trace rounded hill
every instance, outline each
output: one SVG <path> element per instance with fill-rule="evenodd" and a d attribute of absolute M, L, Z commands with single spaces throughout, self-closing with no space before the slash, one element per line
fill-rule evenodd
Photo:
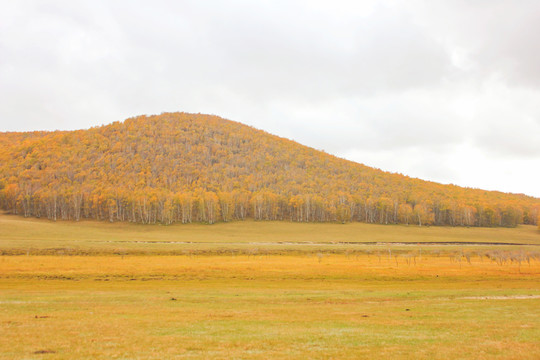
<path fill-rule="evenodd" d="M 156 116 L 142 116 L 87 130 L 15 133 L 0 133 L 0 205 L 3 209 L 17 214 L 55 219 L 76 219 L 87 218 L 145 223 L 204 222 L 228 221 L 249 218 L 260 220 L 323 221 L 359 221 L 371 223 L 406 223 L 461 226 L 514 226 L 521 223 L 536 224 L 540 207 L 540 199 L 522 195 L 472 189 L 424 181 L 386 172 L 342 159 L 245 125 L 215 116 L 184 113 L 166 113 Z"/>

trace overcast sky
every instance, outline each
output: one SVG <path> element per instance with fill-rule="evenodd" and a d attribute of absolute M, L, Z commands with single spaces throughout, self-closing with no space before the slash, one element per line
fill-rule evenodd
<path fill-rule="evenodd" d="M 540 196 L 540 0 L 418 1 L 154 1 L 22 1 L 0 0 L 0 131 L 79 129 L 125 119 L 137 115 L 179 111 L 209 113 L 235 120 L 360 163 L 390 171 L 444 183 Z"/>

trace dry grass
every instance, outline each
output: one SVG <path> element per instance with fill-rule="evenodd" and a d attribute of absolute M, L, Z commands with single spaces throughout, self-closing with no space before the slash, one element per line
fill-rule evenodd
<path fill-rule="evenodd" d="M 360 250 L 368 248 L 378 248 L 370 244 L 366 245 L 360 243 L 392 243 L 419 244 L 427 242 L 476 243 L 499 243 L 540 245 L 540 233 L 535 226 L 520 226 L 514 229 L 502 228 L 472 228 L 426 227 L 395 225 L 378 225 L 358 223 L 342 224 L 274 222 L 258 222 L 252 221 L 225 223 L 210 225 L 195 224 L 166 226 L 88 221 L 75 222 L 67 221 L 54 222 L 40 219 L 27 219 L 16 216 L 0 215 L 0 252 L 17 250 L 21 253 L 50 249 L 53 253 L 64 251 L 97 253 L 126 252 L 151 253 L 161 253 L 189 251 L 204 251 L 216 253 L 232 249 L 247 252 L 256 249 L 270 251 L 303 251 Z"/>
<path fill-rule="evenodd" d="M 539 274 L 540 263 L 534 259 L 530 266 L 504 265 L 474 257 L 466 266 L 446 257 L 423 256 L 415 265 L 399 260 L 366 256 L 326 255 L 321 259 L 315 256 L 124 256 L 67 257 L 51 256 L 4 256 L 0 261 L 0 325 L 3 331 L 0 340 L 0 358 L 69 358 L 92 359 L 235 358 L 256 359 L 279 358 L 289 359 L 308 358 L 413 358 L 435 359 L 460 358 L 475 359 L 496 358 L 535 359 L 540 356 Z"/>
<path fill-rule="evenodd" d="M 540 259 L 538 252 L 540 233 L 532 227 L 521 226 L 516 229 L 425 228 L 397 226 L 239 222 L 230 224 L 174 226 L 167 227 L 91 222 L 53 222 L 0 215 L 0 252 L 23 256 L 0 255 L 0 359 L 269 359 L 357 359 L 361 358 L 426 359 L 540 359 Z M 425 241 L 525 243 L 529 246 L 499 246 L 479 245 L 427 246 Z M 360 245 L 349 242 L 409 242 L 415 245 Z"/>

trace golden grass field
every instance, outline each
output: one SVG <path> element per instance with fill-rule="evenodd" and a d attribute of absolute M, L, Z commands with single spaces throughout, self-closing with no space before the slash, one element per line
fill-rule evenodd
<path fill-rule="evenodd" d="M 91 222 L 52 222 L 2 215 L 0 219 L 0 303 L 0 359 L 363 359 L 383 358 L 402 359 L 540 359 L 540 232 L 531 226 L 514 229 L 481 229 L 427 228 L 357 224 L 310 224 L 239 222 L 229 224 L 174 226 L 167 227 Z M 461 241 L 469 242 L 529 244 L 525 246 L 475 245 L 426 245 L 422 242 Z M 377 245 L 342 244 L 363 241 L 386 243 Z M 387 243 L 414 243 L 409 245 Z"/>
<path fill-rule="evenodd" d="M 535 226 L 520 226 L 516 228 L 489 228 L 425 227 L 398 225 L 381 225 L 358 223 L 339 224 L 327 223 L 307 223 L 252 221 L 242 221 L 209 225 L 200 224 L 174 225 L 169 226 L 89 221 L 62 221 L 54 222 L 42 219 L 27 219 L 16 216 L 0 215 L 0 251 L 17 250 L 21 253 L 33 252 L 43 254 L 47 248 L 52 254 L 56 250 L 63 252 L 109 253 L 118 251 L 161 254 L 178 251 L 189 250 L 212 253 L 230 249 L 248 251 L 259 250 L 276 251 L 282 250 L 317 251 L 333 250 L 340 251 L 371 248 L 378 249 L 371 243 L 399 243 L 408 244 L 405 248 L 418 244 L 429 242 L 472 243 L 498 243 L 540 245 L 540 233 Z M 447 245 L 444 249 L 452 248 Z"/>

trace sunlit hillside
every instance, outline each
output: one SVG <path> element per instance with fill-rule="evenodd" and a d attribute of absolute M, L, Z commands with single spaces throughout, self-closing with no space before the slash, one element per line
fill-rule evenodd
<path fill-rule="evenodd" d="M 16 214 L 53 219 L 92 219 L 146 223 L 201 222 L 210 223 L 245 219 L 311 222 L 324 221 L 382 223 L 414 223 L 420 225 L 484 226 L 514 226 L 521 223 L 537 224 L 540 205 L 540 199 L 526 196 L 443 185 L 386 172 L 342 159 L 239 123 L 208 115 L 181 113 L 167 113 L 157 116 L 142 116 L 87 130 L 46 132 L 0 133 L 0 208 Z"/>

